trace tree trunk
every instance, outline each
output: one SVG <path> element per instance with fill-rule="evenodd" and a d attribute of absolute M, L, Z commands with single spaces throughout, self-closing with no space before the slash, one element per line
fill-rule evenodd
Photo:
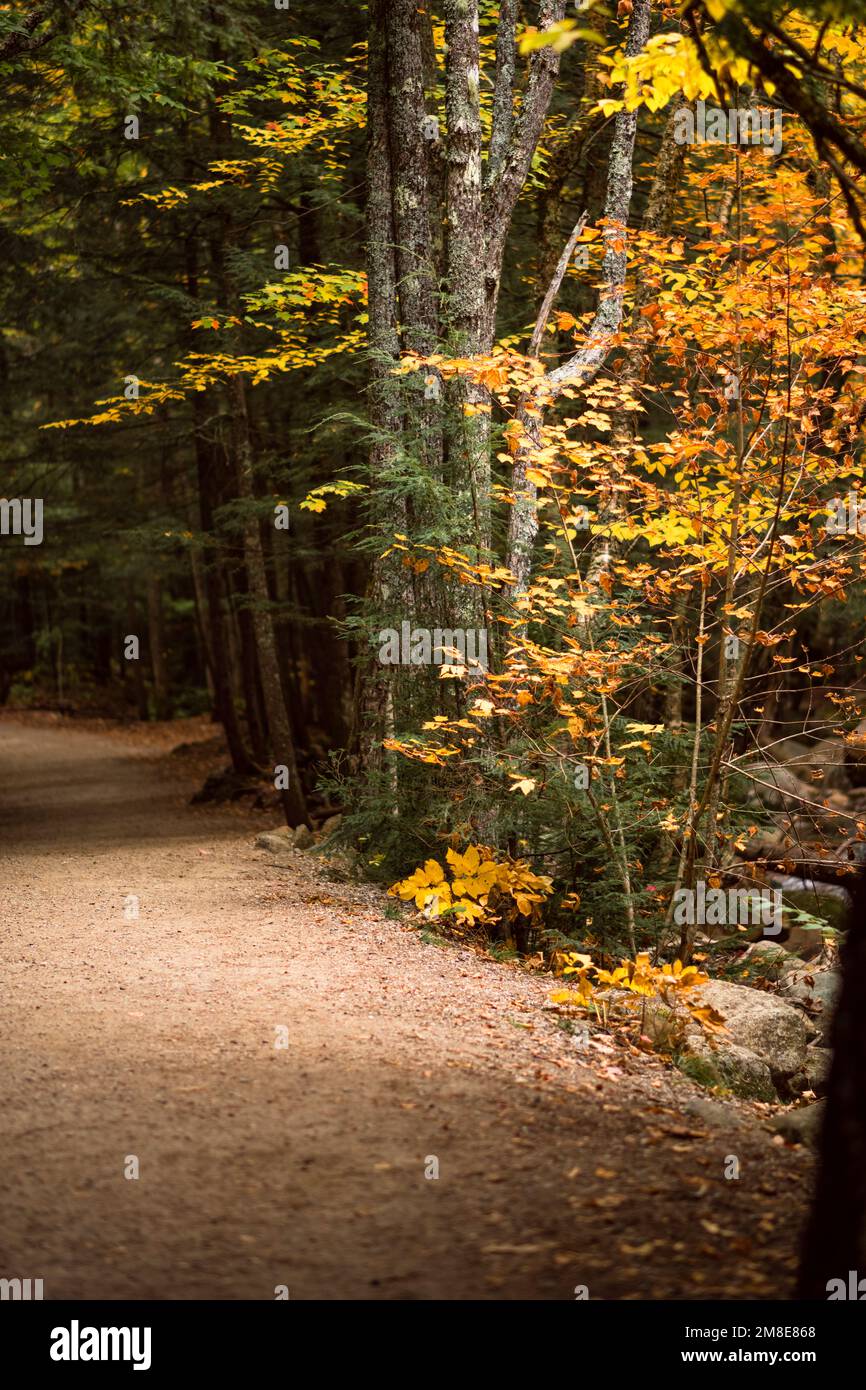
<path fill-rule="evenodd" d="M 215 451 L 209 448 L 203 432 L 203 402 L 198 394 L 193 400 L 195 426 L 194 441 L 201 522 L 204 540 L 203 553 L 203 575 L 209 635 L 215 710 L 224 730 L 228 749 L 234 771 L 249 776 L 257 771 L 243 738 L 234 701 L 231 662 L 226 632 L 227 615 L 223 612 L 223 585 L 220 551 L 215 538 L 213 513 L 217 492 L 214 474 L 216 467 Z"/>
<path fill-rule="evenodd" d="M 507 563 L 517 580 L 516 593 L 528 587 L 534 541 L 537 532 L 536 487 L 526 473 L 540 440 L 541 411 L 539 407 L 555 399 L 563 389 L 587 384 L 600 371 L 622 322 L 624 286 L 627 262 L 626 240 L 633 185 L 633 162 L 638 113 L 623 109 L 617 113 L 609 161 L 605 207 L 603 281 L 597 311 L 583 348 L 545 376 L 536 391 L 529 410 L 523 412 L 524 442 L 517 450 L 513 471 L 514 502 L 510 514 Z M 635 0 L 625 50 L 630 57 L 641 52 L 648 38 L 650 22 L 650 0 Z"/>
<path fill-rule="evenodd" d="M 391 508 L 390 519 L 380 499 L 384 479 L 395 463 L 398 438 L 404 426 L 398 382 L 392 372 L 400 358 L 400 340 L 398 331 L 396 241 L 393 180 L 388 115 L 390 84 L 386 17 L 390 0 L 372 0 L 369 16 L 369 69 L 368 86 L 366 250 L 368 278 L 368 340 L 370 356 L 369 410 L 372 430 L 369 464 L 371 494 L 370 521 L 377 534 L 383 534 L 390 521 L 391 528 L 406 532 L 405 504 Z M 376 661 L 372 645 L 359 656 L 353 703 L 353 723 L 348 746 L 362 768 L 372 771 L 383 762 L 381 743 L 387 727 L 391 672 Z M 374 611 L 385 611 L 404 588 L 392 556 L 374 560 L 367 600 Z"/>
<path fill-rule="evenodd" d="M 138 616 L 133 598 L 128 595 L 126 609 L 126 636 L 136 636 L 139 640 L 139 654 L 137 659 L 127 659 L 122 651 L 122 658 L 124 674 L 131 681 L 139 720 L 146 723 L 150 716 L 147 694 L 141 659 L 141 630 Z"/>
<path fill-rule="evenodd" d="M 497 39 L 497 58 L 494 82 L 494 115 L 484 193 L 485 253 L 482 272 L 485 301 L 481 351 L 489 351 L 495 339 L 497 308 L 504 252 L 515 206 L 530 169 L 547 114 L 560 64 L 560 55 L 551 47 L 534 50 L 529 61 L 529 72 L 518 115 L 514 115 L 516 71 L 514 34 L 519 6 L 511 0 L 505 0 L 501 7 Z M 566 0 L 540 0 L 537 28 L 544 30 L 563 20 L 566 9 Z"/>
<path fill-rule="evenodd" d="M 221 500 L 217 477 L 217 455 L 206 436 L 206 419 L 205 400 L 199 392 L 192 399 L 194 429 L 193 438 L 200 520 L 203 542 L 201 562 L 203 594 L 202 610 L 207 622 L 207 651 L 209 658 L 215 712 L 223 728 L 233 769 L 239 774 L 250 775 L 257 770 L 246 746 L 238 720 L 234 701 L 230 653 L 227 645 L 223 597 L 222 557 L 215 533 L 214 510 Z M 185 244 L 186 288 L 190 298 L 197 301 L 199 293 L 198 243 L 196 237 L 188 237 Z"/>
<path fill-rule="evenodd" d="M 267 766 L 269 756 L 266 729 L 266 719 L 258 665 L 256 640 L 246 571 L 244 565 L 236 565 L 233 571 L 233 593 L 239 648 L 239 673 L 243 697 L 248 736 L 254 758 L 261 767 Z"/>
<path fill-rule="evenodd" d="M 170 718 L 167 674 L 164 648 L 165 644 L 161 580 L 156 574 L 150 573 L 147 583 L 148 636 L 148 643 L 154 695 L 154 714 L 156 719 L 162 720 Z"/>
<path fill-rule="evenodd" d="M 866 1273 L 866 1027 L 866 876 L 861 875 L 856 888 L 847 933 L 841 953 L 842 987 L 832 1029 L 833 1059 L 829 1078 L 815 1195 L 803 1242 L 797 1298 L 827 1301 L 829 1280 L 842 1279 L 847 1289 L 849 1271 L 856 1271 L 858 1280 Z"/>
<path fill-rule="evenodd" d="M 256 501 L 244 382 L 236 373 L 230 378 L 229 389 L 232 411 L 232 430 L 239 498 L 245 505 L 243 532 L 244 556 L 252 608 L 252 617 L 261 682 L 275 769 L 285 768 L 288 784 L 280 792 L 287 825 L 309 824 L 304 794 L 297 766 L 294 743 L 280 677 L 278 654 L 271 614 L 271 607 L 260 527 L 255 505 Z"/>
<path fill-rule="evenodd" d="M 484 234 L 481 182 L 482 137 L 479 104 L 479 21 L 477 0 L 446 0 L 445 9 L 447 135 L 447 297 L 448 348 L 455 357 L 470 357 L 480 352 L 484 327 L 485 300 L 483 276 Z M 448 387 L 454 421 L 448 456 L 453 470 L 459 516 L 466 518 L 469 535 L 473 535 L 478 556 L 483 559 L 490 548 L 490 393 L 481 385 L 457 378 Z"/>
<path fill-rule="evenodd" d="M 422 353 L 433 352 L 438 336 L 437 274 L 433 254 L 427 173 L 427 142 L 424 135 L 424 72 L 417 0 L 390 0 L 384 7 L 387 44 L 387 116 L 393 192 L 393 208 L 400 315 L 406 349 Z"/>

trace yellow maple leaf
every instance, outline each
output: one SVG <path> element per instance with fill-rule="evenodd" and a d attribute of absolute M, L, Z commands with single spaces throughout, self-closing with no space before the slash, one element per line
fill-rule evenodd
<path fill-rule="evenodd" d="M 510 789 L 511 793 L 520 790 L 524 796 L 528 796 L 536 787 L 536 783 L 535 779 L 523 778 L 515 781 Z"/>

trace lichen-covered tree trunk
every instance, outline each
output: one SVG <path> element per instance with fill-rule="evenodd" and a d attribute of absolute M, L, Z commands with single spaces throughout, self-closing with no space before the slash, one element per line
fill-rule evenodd
<path fill-rule="evenodd" d="M 532 52 L 519 101 L 516 43 L 517 0 L 503 0 L 499 17 L 493 122 L 486 173 L 479 103 L 479 0 L 443 0 L 446 128 L 438 121 L 429 6 L 416 0 L 372 0 L 369 15 L 367 264 L 369 292 L 371 494 L 368 516 L 385 543 L 397 531 L 442 535 L 445 522 L 453 529 L 452 543 L 486 558 L 491 549 L 491 451 L 488 389 L 463 379 L 450 385 L 445 399 L 426 399 L 417 377 L 394 378 L 393 370 L 402 352 L 469 357 L 488 354 L 493 346 L 503 257 L 514 209 L 530 169 L 550 102 L 561 58 L 551 47 Z M 409 618 L 428 608 L 444 626 L 471 628 L 487 620 L 485 596 L 465 585 L 452 585 L 433 571 L 417 577 L 387 561 L 373 565 L 370 608 L 390 606 Z M 400 673 L 376 670 L 372 659 L 361 663 L 356 691 L 353 745 L 368 766 L 375 760 L 374 744 L 400 703 Z M 407 489 L 407 501 L 395 504 L 401 456 L 430 480 L 430 491 Z M 564 17 L 567 0 L 540 0 L 537 23 L 543 30 Z M 444 483 L 450 495 L 440 510 L 428 501 Z M 377 479 L 391 479 L 381 491 L 384 501 L 375 494 Z"/>
<path fill-rule="evenodd" d="M 457 357 L 472 357 L 481 351 L 485 306 L 483 267 L 485 238 L 482 202 L 482 136 L 479 103 L 479 27 L 478 0 L 445 0 L 447 146 L 447 246 L 446 259 L 448 348 Z M 449 453 L 456 484 L 458 514 L 466 517 L 479 556 L 490 549 L 490 397 L 483 385 L 456 378 L 448 393 L 453 409 Z"/>
<path fill-rule="evenodd" d="M 427 171 L 428 164 L 424 125 L 425 113 L 424 65 L 417 0 L 390 0 L 383 6 L 387 47 L 386 78 L 386 114 L 391 173 L 394 243 L 402 345 L 407 350 L 425 354 L 434 351 L 438 340 L 439 321 L 437 273 L 431 228 L 431 213 Z"/>

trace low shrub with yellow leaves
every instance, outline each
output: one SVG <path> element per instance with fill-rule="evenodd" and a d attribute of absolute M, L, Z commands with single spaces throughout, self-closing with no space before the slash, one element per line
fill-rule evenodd
<path fill-rule="evenodd" d="M 388 893 L 411 902 L 428 918 L 456 917 L 469 925 L 503 923 L 511 929 L 521 917 L 528 923 L 535 923 L 539 907 L 552 891 L 552 880 L 547 876 L 535 874 L 525 861 L 509 858 L 497 860 L 491 847 L 470 845 L 462 855 L 449 847 L 445 856 L 451 879 L 437 860 L 429 859 L 408 878 L 392 885 Z"/>
<path fill-rule="evenodd" d="M 578 1008 L 595 1014 L 606 1026 L 620 1017 L 630 1017 L 640 1007 L 640 1037 L 645 1039 L 646 1003 L 648 999 L 660 1000 L 673 1015 L 673 1027 L 664 1030 L 668 1038 L 674 1038 L 690 1017 L 709 1033 L 726 1032 L 723 1017 L 709 1005 L 692 1002 L 687 996 L 690 991 L 709 982 L 709 977 L 693 965 L 684 967 L 680 960 L 659 966 L 653 965 L 648 953 L 638 954 L 634 960 L 623 959 L 619 967 L 609 971 L 594 965 L 590 956 L 576 952 L 565 952 L 558 955 L 558 964 L 561 975 L 576 977 L 571 988 L 554 992 L 551 996 L 552 1003 Z"/>

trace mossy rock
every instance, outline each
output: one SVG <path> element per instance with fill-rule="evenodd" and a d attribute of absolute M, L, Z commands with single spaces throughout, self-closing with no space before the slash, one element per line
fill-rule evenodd
<path fill-rule="evenodd" d="M 678 1056 L 675 1060 L 675 1065 L 680 1072 L 706 1089 L 717 1089 L 724 1086 L 718 1068 L 703 1058 L 686 1053 Z"/>
<path fill-rule="evenodd" d="M 774 1102 L 779 1099 L 769 1068 L 765 1062 L 749 1050 L 725 1041 L 714 1045 L 701 1035 L 689 1037 L 686 1051 L 681 1054 L 677 1061 L 678 1068 L 707 1089 L 720 1089 L 741 1099 Z"/>

